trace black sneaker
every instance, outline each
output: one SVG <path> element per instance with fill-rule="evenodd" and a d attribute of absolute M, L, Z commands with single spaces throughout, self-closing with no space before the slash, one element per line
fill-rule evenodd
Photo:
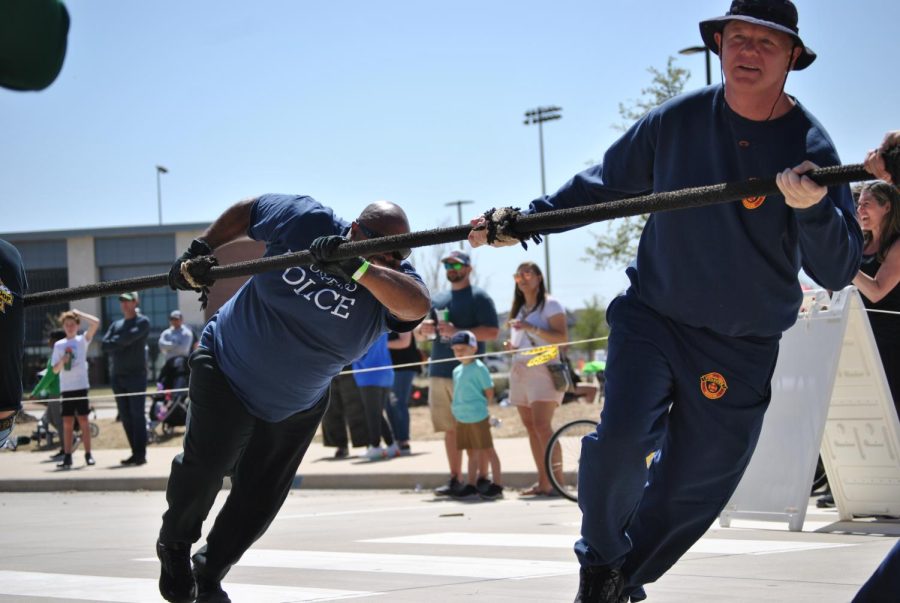
<path fill-rule="evenodd" d="M 449 496 L 457 500 L 462 499 L 476 498 L 479 496 L 479 492 L 475 486 L 471 484 L 467 484 Z"/>
<path fill-rule="evenodd" d="M 88 453 L 85 453 L 85 461 L 88 466 L 92 466 L 96 464 L 95 460 L 90 452 L 86 452 Z"/>
<path fill-rule="evenodd" d="M 434 490 L 435 495 L 440 496 L 452 496 L 464 487 L 456 477 L 451 477 L 446 485 L 439 487 Z"/>
<path fill-rule="evenodd" d="M 580 568 L 579 588 L 573 603 L 621 603 L 621 594 L 624 584 L 624 579 L 620 570 L 599 566 L 589 566 Z"/>
<path fill-rule="evenodd" d="M 503 497 L 503 487 L 499 485 L 492 482 L 489 482 L 486 488 L 482 489 L 479 489 L 479 494 L 482 499 L 489 500 L 495 500 Z"/>
<path fill-rule="evenodd" d="M 60 449 L 57 453 L 53 454 L 50 458 L 50 460 L 56 461 L 60 461 L 64 458 L 65 454 L 64 450 Z"/>
<path fill-rule="evenodd" d="M 231 603 L 231 600 L 225 591 L 222 589 L 220 581 L 207 578 L 195 570 L 194 576 L 197 586 L 197 592 L 196 603 Z"/>
<path fill-rule="evenodd" d="M 343 459 L 348 458 L 349 452 L 346 447 L 338 447 L 334 454 L 334 459 Z"/>
<path fill-rule="evenodd" d="M 483 493 L 492 483 L 489 479 L 483 477 L 479 477 L 475 485 L 479 493 Z"/>
<path fill-rule="evenodd" d="M 57 465 L 58 468 L 67 470 L 71 468 L 73 464 L 72 455 L 70 454 L 64 454 L 62 462 Z"/>
<path fill-rule="evenodd" d="M 133 455 L 129 457 L 120 461 L 120 464 L 126 466 L 135 464 L 135 459 Z"/>
<path fill-rule="evenodd" d="M 159 591 L 163 598 L 171 603 L 191 603 L 194 599 L 197 589 L 191 566 L 190 545 L 180 544 L 165 545 L 157 540 L 156 547 L 157 555 L 161 564 L 159 583 Z"/>

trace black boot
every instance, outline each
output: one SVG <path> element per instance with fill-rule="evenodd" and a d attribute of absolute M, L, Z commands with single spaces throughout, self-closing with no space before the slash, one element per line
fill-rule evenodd
<path fill-rule="evenodd" d="M 620 570 L 599 566 L 580 568 L 579 590 L 573 603 L 620 603 L 620 598 L 624 583 L 624 579 Z"/>
<path fill-rule="evenodd" d="M 161 569 L 159 583 L 159 591 L 163 598 L 171 603 L 191 603 L 196 595 L 196 586 L 191 566 L 190 545 L 184 544 L 177 544 L 165 545 L 157 540 L 156 547 L 157 555 L 161 563 Z"/>
<path fill-rule="evenodd" d="M 197 586 L 197 594 L 196 603 L 231 603 L 231 600 L 225 591 L 221 588 L 221 581 L 205 577 L 195 568 L 194 573 L 195 579 Z"/>

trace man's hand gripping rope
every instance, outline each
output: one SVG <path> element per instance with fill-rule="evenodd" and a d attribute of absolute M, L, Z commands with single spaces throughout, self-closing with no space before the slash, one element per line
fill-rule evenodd
<path fill-rule="evenodd" d="M 528 234 L 521 234 L 516 231 L 516 224 L 518 217 L 522 215 L 519 208 L 509 207 L 493 208 L 471 222 L 472 228 L 468 237 L 470 243 L 474 248 L 486 244 L 496 247 L 511 246 L 519 243 L 527 250 L 526 240 L 530 240 L 539 245 L 543 241 L 538 233 Z"/>
<path fill-rule="evenodd" d="M 168 284 L 174 290 L 190 290 L 202 293 L 199 298 L 201 309 L 205 309 L 208 301 L 209 288 L 216 282 L 210 273 L 211 269 L 219 264 L 217 258 L 212 255 L 213 251 L 209 245 L 202 239 L 194 239 L 188 249 L 173 263 L 168 275 Z"/>

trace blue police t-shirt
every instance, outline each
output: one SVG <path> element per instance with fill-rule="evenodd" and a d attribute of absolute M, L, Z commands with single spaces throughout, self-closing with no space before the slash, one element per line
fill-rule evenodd
<path fill-rule="evenodd" d="M 251 277 L 208 323 L 201 337 L 201 347 L 211 351 L 231 386 L 251 414 L 266 421 L 279 421 L 314 406 L 325 394 L 333 377 L 367 350 L 376 339 L 388 330 L 409 331 L 419 322 L 399 322 L 365 287 L 322 272 L 310 265 L 262 273 Z M 257 199 L 252 208 L 248 237 L 266 243 L 265 258 L 308 249 L 312 241 L 321 236 L 346 234 L 350 223 L 335 216 L 331 210 L 308 196 L 267 194 Z M 402 272 L 421 282 L 420 277 L 409 262 L 403 261 L 400 268 Z"/>

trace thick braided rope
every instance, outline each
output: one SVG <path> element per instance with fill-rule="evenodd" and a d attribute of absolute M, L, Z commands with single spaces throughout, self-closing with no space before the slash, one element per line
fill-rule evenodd
<path fill-rule="evenodd" d="M 549 229 L 580 226 L 606 220 L 655 212 L 692 208 L 735 201 L 746 198 L 779 194 L 774 178 L 769 178 L 691 188 L 605 202 L 573 208 L 556 210 L 518 217 L 516 231 L 523 236 Z M 471 229 L 469 225 L 462 225 L 344 243 L 334 250 L 332 257 L 338 259 L 389 252 L 402 248 L 415 248 L 466 240 Z M 167 286 L 167 274 L 159 274 L 29 294 L 25 298 L 25 306 L 37 306 Z M 208 275 L 214 279 L 245 276 L 273 270 L 280 270 L 314 263 L 308 250 L 273 257 L 251 260 L 212 268 Z M 859 164 L 817 169 L 806 174 L 821 185 L 830 187 L 874 178 Z"/>

